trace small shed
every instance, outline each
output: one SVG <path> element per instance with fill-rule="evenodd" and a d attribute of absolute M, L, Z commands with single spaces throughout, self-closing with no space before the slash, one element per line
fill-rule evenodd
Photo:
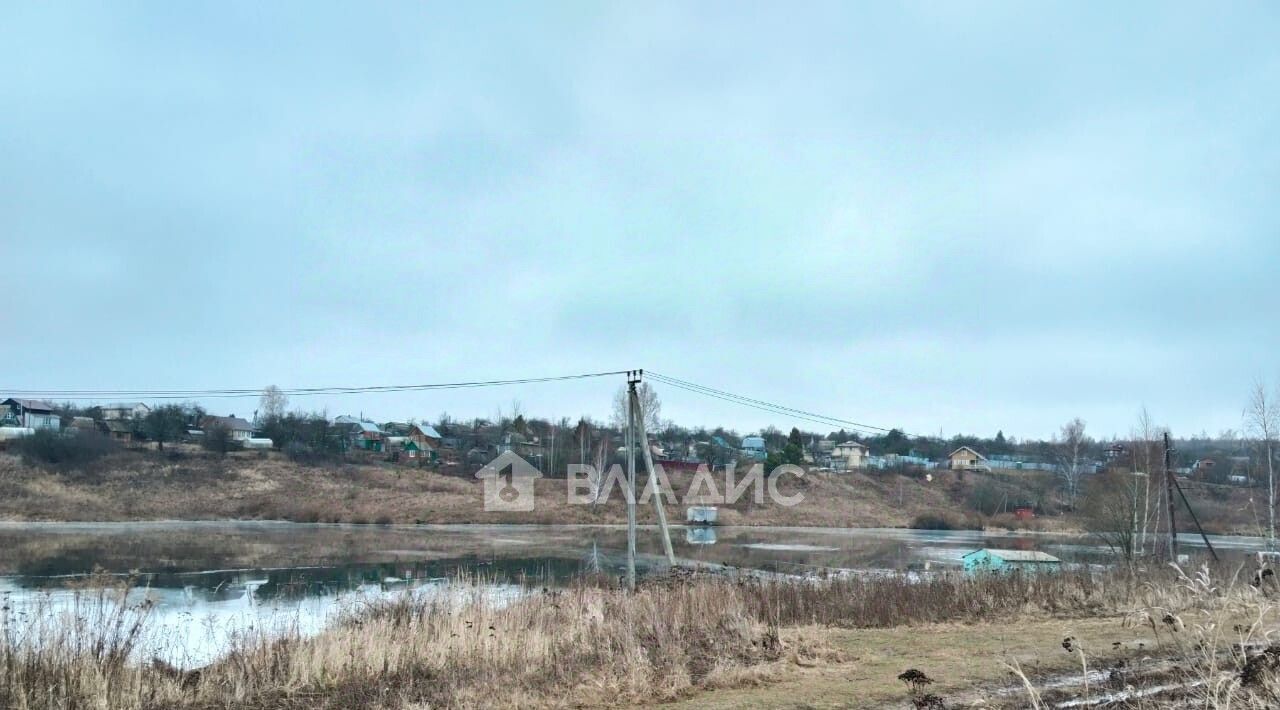
<path fill-rule="evenodd" d="M 1054 571 L 1061 568 L 1061 560 L 1051 555 L 1038 551 L 1008 550 L 984 548 L 965 554 L 962 558 L 964 568 L 967 572 L 988 571 Z"/>
<path fill-rule="evenodd" d="M 713 525 L 717 523 L 718 519 L 718 509 L 714 506 L 690 506 L 687 510 L 687 521 L 689 524 L 704 525 Z"/>

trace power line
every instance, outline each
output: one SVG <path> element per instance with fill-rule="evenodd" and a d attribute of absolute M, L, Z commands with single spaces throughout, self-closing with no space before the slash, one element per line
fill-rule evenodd
<path fill-rule="evenodd" d="M 645 371 L 646 375 L 664 384 L 706 396 L 731 402 L 763 411 L 787 416 L 829 426 L 849 427 L 860 430 L 864 433 L 888 433 L 892 429 L 870 425 L 790 407 L 763 400 L 756 399 L 680 379 L 652 371 Z"/>
<path fill-rule="evenodd" d="M 339 386 L 279 389 L 282 394 L 289 396 L 345 395 L 375 393 L 463 389 L 557 382 L 624 375 L 635 371 L 619 370 L 556 376 L 419 384 L 407 384 L 364 386 Z M 685 391 L 770 413 L 826 426 L 848 427 L 865 434 L 889 433 L 891 429 L 820 414 L 741 395 L 651 371 L 642 371 L 655 381 Z M 208 388 L 210 389 L 115 390 L 71 389 L 53 390 L 0 390 L 11 396 L 39 398 L 71 398 L 91 401 L 134 397 L 161 400 L 248 398 L 261 396 L 264 388 Z"/>
<path fill-rule="evenodd" d="M 366 386 L 341 386 L 306 388 L 281 388 L 281 393 L 291 396 L 338 395 L 389 392 L 441 390 L 505 386 L 585 379 L 621 375 L 625 375 L 628 371 L 622 370 L 547 377 L 439 383 Z M 65 397 L 81 399 L 101 399 L 125 397 L 139 397 L 156 399 L 220 398 L 259 397 L 265 388 L 228 389 L 170 390 L 0 390 L 12 396 L 33 397 Z"/>

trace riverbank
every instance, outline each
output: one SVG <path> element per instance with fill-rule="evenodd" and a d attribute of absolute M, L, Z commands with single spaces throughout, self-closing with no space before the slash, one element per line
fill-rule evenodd
<path fill-rule="evenodd" d="M 16 456 L 0 453 L 0 520 L 26 521 L 270 520 L 362 524 L 623 524 L 627 515 L 620 490 L 594 506 L 570 503 L 571 484 L 565 479 L 542 478 L 534 481 L 535 505 L 529 511 L 485 511 L 484 482 L 461 471 L 436 471 L 364 457 L 333 465 L 303 465 L 274 452 L 241 452 L 225 456 L 172 445 L 165 451 L 125 450 L 77 468 L 26 464 Z M 803 477 L 781 476 L 775 493 L 750 491 L 733 502 L 719 505 L 722 525 L 863 528 L 912 527 L 928 517 L 930 527 L 1080 532 L 1088 526 L 1082 517 L 1045 503 L 1045 515 L 1021 521 L 1008 511 L 1008 500 L 1051 500 L 1052 478 L 1040 472 L 989 474 L 936 471 L 927 476 L 856 472 L 852 473 L 808 472 Z M 1244 490 L 1191 490 L 1187 492 L 1209 531 L 1221 534 L 1257 534 L 1256 516 Z M 694 476 L 691 472 L 672 472 L 669 479 L 680 500 L 669 502 L 669 518 L 681 522 Z M 652 506 L 645 504 L 639 510 L 641 523 L 657 522 Z M 717 472 L 714 493 L 725 493 L 733 487 Z M 781 503 L 783 499 L 799 500 L 794 506 Z"/>
<path fill-rule="evenodd" d="M 1268 641 L 1279 630 L 1273 589 L 1260 591 L 1225 570 L 1188 579 L 1162 567 L 1138 575 L 934 576 L 922 580 L 849 578 L 803 583 L 683 575 L 652 578 L 633 594 L 597 580 L 498 602 L 479 585 L 459 584 L 455 596 L 385 600 L 348 610 L 319 636 L 242 637 L 221 661 L 189 671 L 137 658 L 134 645 L 148 619 L 145 601 L 126 608 L 110 604 L 110 591 L 79 607 L 85 623 L 45 625 L 31 645 L 33 620 L 5 616 L 0 648 L 0 704 L 10 707 L 212 708 L 607 707 L 666 704 L 676 707 L 1027 707 L 1074 700 L 1097 700 L 1109 693 L 1158 685 L 1173 688 L 1146 698 L 1143 707 L 1268 707 L 1280 689 Z"/>

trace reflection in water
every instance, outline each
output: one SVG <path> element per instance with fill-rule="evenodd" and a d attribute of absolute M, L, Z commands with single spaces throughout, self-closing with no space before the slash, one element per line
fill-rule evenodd
<path fill-rule="evenodd" d="M 695 526 L 686 529 L 686 542 L 691 545 L 708 545 L 715 544 L 717 540 L 716 528 L 708 526 Z"/>

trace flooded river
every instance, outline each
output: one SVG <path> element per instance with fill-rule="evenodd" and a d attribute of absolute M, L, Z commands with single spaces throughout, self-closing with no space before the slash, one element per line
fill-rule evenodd
<path fill-rule="evenodd" d="M 46 524 L 0 523 L 0 600 L 6 610 L 0 621 L 14 627 L 37 615 L 51 620 L 72 612 L 81 598 L 108 577 L 131 584 L 130 599 L 150 599 L 153 635 L 141 651 L 189 668 L 213 660 L 236 634 L 292 628 L 306 634 L 320 630 L 341 609 L 370 599 L 405 593 L 447 594 L 449 578 L 470 574 L 485 581 L 488 592 L 501 599 L 518 593 L 523 584 L 558 585 L 586 572 L 621 574 L 625 565 L 626 530 L 618 527 L 537 526 L 362 526 L 257 522 L 215 523 L 176 522 L 111 524 L 70 523 Z M 673 532 L 675 554 L 682 560 L 791 574 L 853 570 L 882 572 L 955 568 L 965 552 L 984 547 L 1042 550 L 1069 562 L 1106 564 L 1110 553 L 1087 537 L 959 531 L 734 527 L 675 528 Z M 641 528 L 639 565 L 643 569 L 662 563 L 657 529 Z M 1264 544 L 1255 538 L 1211 538 L 1222 555 L 1241 557 Z M 1184 550 L 1204 552 L 1199 538 L 1183 537 Z"/>

